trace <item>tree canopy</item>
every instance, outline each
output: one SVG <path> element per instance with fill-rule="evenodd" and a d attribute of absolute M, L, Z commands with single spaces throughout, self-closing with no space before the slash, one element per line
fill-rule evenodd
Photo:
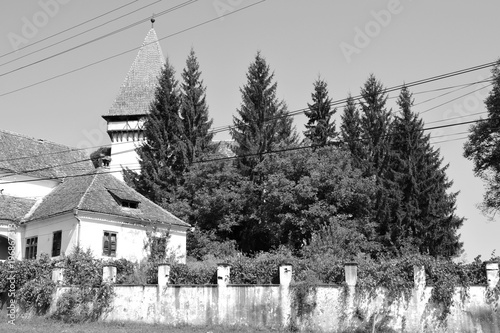
<path fill-rule="evenodd" d="M 486 191 L 483 197 L 483 208 L 485 213 L 492 213 L 497 212 L 500 208 L 500 60 L 498 60 L 496 65 L 492 70 L 493 87 L 485 101 L 485 105 L 488 113 L 488 117 L 471 126 L 468 139 L 464 145 L 464 156 L 473 161 L 475 175 L 484 180 L 486 187 Z"/>

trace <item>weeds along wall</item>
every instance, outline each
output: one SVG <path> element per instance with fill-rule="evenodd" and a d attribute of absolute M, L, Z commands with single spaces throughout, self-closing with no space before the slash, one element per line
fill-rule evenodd
<path fill-rule="evenodd" d="M 158 269 L 160 285 L 117 285 L 113 287 L 114 294 L 109 309 L 100 319 L 106 321 L 127 321 L 181 325 L 186 324 L 200 326 L 214 324 L 277 328 L 287 327 L 293 331 L 312 330 L 334 332 L 373 332 L 480 332 L 500 332 L 498 269 L 497 263 L 488 273 L 488 286 L 455 287 L 452 293 L 448 310 L 445 304 L 434 301 L 437 287 L 425 285 L 426 275 L 423 267 L 415 267 L 414 272 L 414 285 L 409 289 L 397 294 L 386 288 L 365 289 L 356 282 L 356 267 L 345 268 L 346 281 L 341 285 L 329 285 L 306 282 L 292 283 L 292 266 L 286 265 L 280 267 L 280 285 L 232 285 L 229 280 L 231 267 L 226 264 L 217 268 L 217 285 L 168 285 L 169 269 Z M 55 301 L 68 287 L 58 286 L 54 295 Z"/>

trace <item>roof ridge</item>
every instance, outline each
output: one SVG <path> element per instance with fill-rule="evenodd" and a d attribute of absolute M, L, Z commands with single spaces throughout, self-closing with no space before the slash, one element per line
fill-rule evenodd
<path fill-rule="evenodd" d="M 85 197 L 89 191 L 89 190 L 93 185 L 98 173 L 99 172 L 94 172 L 92 176 L 93 176 L 93 178 L 80 199 L 75 209 L 80 209 L 81 206 Z"/>

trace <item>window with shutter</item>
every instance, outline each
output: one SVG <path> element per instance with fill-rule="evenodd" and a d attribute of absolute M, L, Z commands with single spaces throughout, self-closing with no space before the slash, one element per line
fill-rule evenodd
<path fill-rule="evenodd" d="M 38 237 L 36 236 L 34 237 L 26 238 L 25 258 L 26 259 L 36 259 L 37 255 L 37 245 Z"/>
<path fill-rule="evenodd" d="M 52 255 L 52 257 L 60 256 L 61 252 L 62 235 L 62 231 L 57 231 L 53 233 Z"/>
<path fill-rule="evenodd" d="M 117 233 L 110 232 L 106 231 L 104 231 L 103 238 L 103 255 L 106 256 L 116 256 L 117 240 Z"/>

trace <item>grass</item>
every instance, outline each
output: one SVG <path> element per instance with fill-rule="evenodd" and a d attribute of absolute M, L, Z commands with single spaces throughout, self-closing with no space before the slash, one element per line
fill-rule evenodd
<path fill-rule="evenodd" d="M 68 324 L 57 321 L 39 317 L 35 317 L 30 319 L 17 318 L 14 325 L 7 323 L 8 317 L 3 317 L 0 323 L 0 332 L 25 333 L 46 333 L 50 332 L 59 333 L 99 333 L 103 332 L 110 333 L 197 333 L 251 333 L 255 332 L 268 333 L 274 333 L 287 332 L 284 330 L 274 330 L 263 328 L 215 326 L 173 326 L 158 324 L 151 324 L 124 322 L 101 322 L 74 324 Z"/>

